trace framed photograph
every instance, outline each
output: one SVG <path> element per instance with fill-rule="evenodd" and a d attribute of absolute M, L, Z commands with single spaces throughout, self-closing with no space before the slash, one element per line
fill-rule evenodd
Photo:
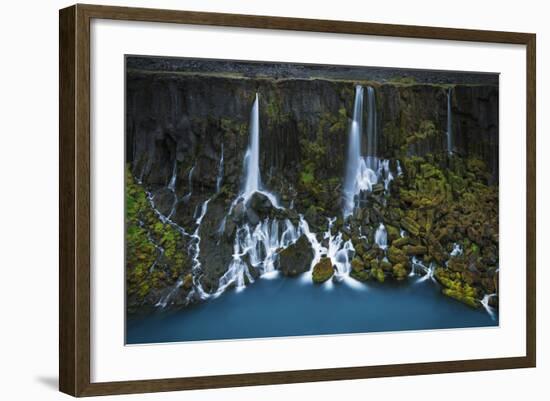
<path fill-rule="evenodd" d="M 60 390 L 74 396 L 84 396 L 532 367 L 536 362 L 535 275 L 535 34 L 83 5 L 60 10 Z"/>

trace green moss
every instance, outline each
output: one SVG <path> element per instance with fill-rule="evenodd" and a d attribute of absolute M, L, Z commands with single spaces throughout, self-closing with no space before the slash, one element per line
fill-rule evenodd
<path fill-rule="evenodd" d="M 138 302 L 142 302 L 149 294 L 153 288 L 161 288 L 174 283 L 183 272 L 190 269 L 187 254 L 182 247 L 183 241 L 181 234 L 168 224 L 163 224 L 151 208 L 144 189 L 134 180 L 128 167 L 126 173 L 125 201 L 126 205 L 126 278 L 128 295 L 136 298 Z M 162 247 L 164 251 L 162 255 L 158 247 Z"/>
<path fill-rule="evenodd" d="M 404 85 L 413 85 L 417 84 L 417 82 L 415 78 L 410 76 L 397 76 L 389 79 L 387 81 L 393 84 Z"/>
<path fill-rule="evenodd" d="M 324 257 L 313 267 L 312 278 L 314 283 L 321 283 L 326 281 L 332 277 L 334 273 L 334 269 L 331 262 L 330 258 Z"/>

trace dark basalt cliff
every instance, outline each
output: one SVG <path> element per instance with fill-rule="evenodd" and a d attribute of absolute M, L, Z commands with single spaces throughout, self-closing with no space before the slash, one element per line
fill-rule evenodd
<path fill-rule="evenodd" d="M 199 187 L 214 189 L 222 142 L 226 148 L 226 177 L 231 182 L 238 182 L 242 169 L 242 157 L 248 141 L 248 126 L 250 110 L 255 94 L 259 92 L 261 132 L 261 168 L 267 181 L 269 176 L 283 175 L 288 183 L 297 184 L 298 172 L 304 168 L 304 140 L 314 143 L 321 138 L 327 151 L 326 165 L 319 178 L 326 178 L 323 173 L 343 172 L 348 123 L 354 98 L 354 82 L 295 79 L 282 80 L 234 78 L 163 73 L 129 72 L 127 82 L 127 162 L 131 163 L 135 175 L 143 178 L 148 185 L 166 185 L 171 176 L 174 160 L 184 163 L 196 158 L 198 162 L 194 177 Z M 398 157 L 402 154 L 419 155 L 442 152 L 446 150 L 447 110 L 447 86 L 424 84 L 379 84 L 371 82 L 376 91 L 380 135 L 379 156 L 385 158 Z M 452 100 L 454 151 L 464 157 L 479 156 L 491 169 L 494 177 L 498 177 L 498 87 L 477 85 L 455 85 L 452 92 Z M 183 169 L 178 176 L 178 183 L 185 185 L 187 178 Z M 433 130 L 422 132 L 423 122 L 433 122 Z M 414 138 L 409 137 L 415 132 L 419 134 Z"/>
<path fill-rule="evenodd" d="M 353 108 L 355 84 L 373 86 L 376 94 L 379 139 L 378 157 L 390 160 L 394 169 L 397 160 L 413 159 L 403 165 L 410 189 L 416 176 L 408 171 L 423 171 L 429 181 L 428 171 L 413 157 L 426 157 L 435 169 L 449 166 L 447 150 L 447 96 L 451 87 L 453 156 L 461 160 L 480 160 L 488 173 L 483 185 L 498 184 L 498 86 L 494 85 L 371 81 L 328 79 L 245 77 L 217 74 L 201 74 L 130 69 L 127 73 L 126 93 L 126 160 L 129 170 L 129 179 L 137 182 L 153 196 L 159 212 L 192 234 L 202 204 L 209 198 L 208 209 L 197 232 L 201 239 L 199 257 L 203 272 L 200 281 L 206 291 L 214 291 L 232 258 L 235 223 L 228 220 L 221 240 L 218 235 L 220 223 L 241 188 L 244 156 L 248 145 L 250 111 L 255 95 L 259 93 L 260 133 L 260 169 L 264 186 L 278 195 L 283 206 L 296 211 L 283 217 L 297 221 L 297 212 L 304 214 L 313 227 L 318 216 L 341 216 L 341 186 L 345 167 L 349 124 Z M 179 267 L 157 276 L 143 288 L 141 275 L 129 278 L 139 289 L 129 296 L 129 305 L 153 304 L 177 282 L 182 294 L 173 303 L 183 303 L 193 284 L 191 255 L 177 261 Z M 190 246 L 189 239 L 175 231 L 171 235 L 179 238 L 180 244 L 173 246 L 173 253 L 184 252 Z M 382 222 L 399 224 L 389 210 L 371 218 L 370 224 Z M 164 239 L 159 230 L 157 243 L 162 245 L 163 262 L 168 266 L 177 262 L 166 259 L 166 245 L 175 238 Z M 439 249 L 431 236 L 411 245 Z M 393 268 L 400 277 L 407 274 L 406 262 L 397 260 Z M 447 286 L 451 296 L 459 298 L 464 295 L 453 282 Z M 444 246 L 460 237 L 450 235 L 445 241 Z M 217 188 L 222 154 L 221 188 Z M 168 188 L 174 172 L 176 177 L 172 191 Z M 480 239 L 478 246 L 495 247 Z M 174 195 L 180 199 L 171 213 Z M 354 269 L 356 278 L 365 273 L 361 269 Z M 142 212 L 146 203 L 140 194 Z M 376 266 L 374 274 L 385 274 Z M 150 212 L 147 219 L 155 220 Z"/>

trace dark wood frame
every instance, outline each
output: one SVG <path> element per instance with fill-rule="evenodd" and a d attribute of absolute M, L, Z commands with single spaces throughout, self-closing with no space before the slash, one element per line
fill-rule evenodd
<path fill-rule="evenodd" d="M 59 302 L 59 391 L 75 396 L 83 396 L 180 390 L 382 377 L 532 367 L 536 366 L 536 268 L 535 263 L 536 225 L 536 38 L 536 34 L 352 22 L 180 11 L 87 5 L 79 4 L 60 10 L 59 19 L 60 94 L 59 115 L 60 126 L 59 213 L 60 234 L 59 238 L 60 274 Z M 526 46 L 527 96 L 527 184 L 526 333 L 526 356 L 518 357 L 357 367 L 257 373 L 149 380 L 90 383 L 90 123 L 90 22 L 92 18 L 219 26 L 368 35 L 397 37 L 518 44 Z"/>

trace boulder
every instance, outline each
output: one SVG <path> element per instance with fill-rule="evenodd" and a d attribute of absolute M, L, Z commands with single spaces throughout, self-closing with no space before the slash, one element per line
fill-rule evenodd
<path fill-rule="evenodd" d="M 403 251 L 409 256 L 416 256 L 423 255 L 427 253 L 427 249 L 425 246 L 419 245 L 416 246 L 410 245 L 403 247 Z"/>
<path fill-rule="evenodd" d="M 314 283 L 321 283 L 326 281 L 332 277 L 334 273 L 334 268 L 330 259 L 331 258 L 323 257 L 313 268 L 312 278 Z"/>
<path fill-rule="evenodd" d="M 258 214 L 263 215 L 269 213 L 274 207 L 268 197 L 264 194 L 260 192 L 254 192 L 247 202 L 247 208 L 252 209 Z"/>
<path fill-rule="evenodd" d="M 285 249 L 279 252 L 279 268 L 284 275 L 289 276 L 296 276 L 310 269 L 311 264 L 313 257 L 313 250 L 310 243 L 305 236 L 302 235 L 296 242 Z"/>
<path fill-rule="evenodd" d="M 408 244 L 409 244 L 409 237 L 401 237 L 392 242 L 392 246 L 399 248 L 401 248 Z"/>
<path fill-rule="evenodd" d="M 260 219 L 260 218 L 256 212 L 252 209 L 246 209 L 246 217 L 248 222 L 251 226 L 255 226 L 259 223 Z"/>
<path fill-rule="evenodd" d="M 371 277 L 369 271 L 365 270 L 359 271 L 352 270 L 350 274 L 351 277 L 361 282 L 365 282 L 370 280 Z"/>
<path fill-rule="evenodd" d="M 393 278 L 399 281 L 401 281 L 405 279 L 408 275 L 407 269 L 406 269 L 404 264 L 398 263 L 400 264 L 393 265 L 392 270 Z"/>

